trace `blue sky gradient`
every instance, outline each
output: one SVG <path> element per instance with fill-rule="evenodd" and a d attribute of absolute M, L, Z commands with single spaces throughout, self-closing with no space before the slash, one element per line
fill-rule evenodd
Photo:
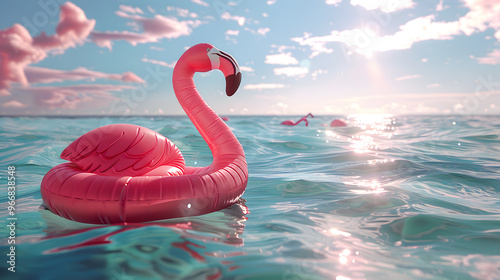
<path fill-rule="evenodd" d="M 234 56 L 242 68 L 243 80 L 239 91 L 231 99 L 224 96 L 224 77 L 215 71 L 194 76 L 197 86 L 207 102 L 221 115 L 304 114 L 310 113 L 344 115 L 364 113 L 413 114 L 500 114 L 500 3 L 494 0 L 432 1 L 391 0 L 255 1 L 198 0 L 186 1 L 76 1 L 40 0 L 35 3 L 31 1 L 4 1 L 0 5 L 4 12 L 0 20 L 0 109 L 2 115 L 184 115 L 172 90 L 171 79 L 174 63 L 187 47 L 203 42 L 210 43 Z"/>

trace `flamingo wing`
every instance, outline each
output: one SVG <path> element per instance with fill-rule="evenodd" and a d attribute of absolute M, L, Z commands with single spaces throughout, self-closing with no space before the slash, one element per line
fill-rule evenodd
<path fill-rule="evenodd" d="M 105 175 L 116 176 L 136 176 L 148 174 L 159 168 L 167 173 L 160 175 L 180 175 L 184 173 L 185 165 L 183 157 L 180 151 L 170 140 L 158 133 L 149 129 L 135 125 L 121 124 L 114 124 L 95 129 L 83 135 L 70 144 L 61 154 L 61 158 L 68 160 L 76 164 L 84 171 Z"/>

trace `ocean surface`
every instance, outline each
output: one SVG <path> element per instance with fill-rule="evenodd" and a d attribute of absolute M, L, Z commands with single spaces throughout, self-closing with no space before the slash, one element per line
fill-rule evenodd
<path fill-rule="evenodd" d="M 249 183 L 241 201 L 223 210 L 206 215 L 140 224 L 107 226 L 85 224 L 69 221 L 41 208 L 40 182 L 49 169 L 65 161 L 58 157 L 66 146 L 81 135 L 100 126 L 115 123 L 130 123 L 144 126 L 159 132 L 172 140 L 183 152 L 187 165 L 202 166 L 211 164 L 211 152 L 187 117 L 69 118 L 0 118 L 0 279 L 269 279 L 292 280 L 327 279 L 345 280 L 352 279 L 500 279 L 500 116 L 417 116 L 359 115 L 346 118 L 349 127 L 333 128 L 327 126 L 335 117 L 317 116 L 309 121 L 309 125 L 285 126 L 279 124 L 286 119 L 297 120 L 299 116 L 231 117 L 227 122 L 244 147 L 249 168 Z M 16 188 L 14 215 L 9 215 L 8 183 L 14 181 L 8 173 L 9 166 L 13 166 Z M 15 253 L 15 272 L 8 271 L 12 264 L 12 245 Z"/>

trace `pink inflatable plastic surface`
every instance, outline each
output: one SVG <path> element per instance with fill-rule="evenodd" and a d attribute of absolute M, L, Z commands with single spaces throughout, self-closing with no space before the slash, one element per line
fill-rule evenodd
<path fill-rule="evenodd" d="M 71 161 L 52 168 L 44 177 L 41 184 L 41 192 L 44 203 L 55 214 L 78 222 L 104 224 L 148 221 L 204 214 L 222 209 L 236 202 L 244 193 L 248 179 L 248 169 L 243 149 L 235 136 L 221 118 L 207 105 L 198 92 L 194 84 L 193 77 L 194 73 L 220 69 L 226 77 L 226 92 L 229 97 L 236 92 L 241 80 L 241 73 L 237 64 L 233 57 L 208 44 L 199 44 L 187 50 L 178 61 L 173 71 L 173 87 L 178 100 L 188 116 L 207 143 L 213 155 L 213 163 L 205 167 L 186 167 L 181 153 L 177 147 L 165 137 L 147 128 L 128 124 L 115 124 L 94 129 L 74 141 L 61 153 L 61 158 Z"/>
<path fill-rule="evenodd" d="M 330 127 L 344 127 L 348 125 L 344 122 L 345 121 L 338 119 L 336 119 L 331 122 Z"/>
<path fill-rule="evenodd" d="M 296 122 L 294 122 L 290 120 L 283 121 L 281 124 L 282 125 L 294 126 L 298 124 L 303 121 L 304 121 L 306 126 L 308 126 L 307 116 L 308 117 L 314 118 L 314 117 L 310 112 L 309 114 L 303 117 Z"/>

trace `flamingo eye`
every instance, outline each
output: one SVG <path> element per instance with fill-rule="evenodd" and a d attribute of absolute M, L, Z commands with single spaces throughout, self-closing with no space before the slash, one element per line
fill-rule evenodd
<path fill-rule="evenodd" d="M 207 52 L 211 51 L 210 50 L 210 48 L 207 48 Z"/>

